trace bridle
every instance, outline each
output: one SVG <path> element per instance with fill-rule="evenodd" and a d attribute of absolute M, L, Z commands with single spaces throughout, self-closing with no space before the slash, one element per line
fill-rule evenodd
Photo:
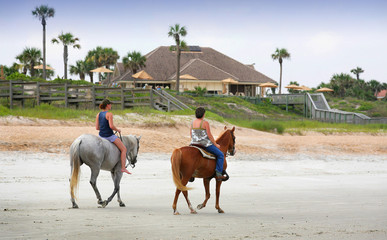
<path fill-rule="evenodd" d="M 134 166 L 135 168 L 135 163 L 137 162 L 132 163 L 132 162 L 129 156 L 128 151 L 126 153 L 126 158 L 128 161 L 128 165 L 127 163 L 126 167 L 131 166 L 133 170 Z M 123 140 L 120 132 L 116 131 L 114 133 L 116 136 L 118 132 L 119 135 L 120 136 L 118 136 L 123 143 Z M 136 138 L 137 142 L 137 152 L 136 157 L 139 151 L 139 139 Z"/>
<path fill-rule="evenodd" d="M 230 149 L 227 149 L 226 154 L 226 156 L 234 156 L 235 154 L 235 137 L 232 131 L 230 131 L 231 136 L 233 141 L 233 145 L 231 151 L 228 150 Z"/>

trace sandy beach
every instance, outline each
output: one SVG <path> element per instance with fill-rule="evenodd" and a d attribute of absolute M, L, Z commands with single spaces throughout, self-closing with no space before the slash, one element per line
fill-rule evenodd
<path fill-rule="evenodd" d="M 235 129 L 237 155 L 228 158 L 228 171 L 231 179 L 222 184 L 220 205 L 226 214 L 218 214 L 214 207 L 215 203 L 214 181 L 211 182 L 211 198 L 206 207 L 195 215 L 191 214 L 182 195 L 178 203 L 179 216 L 173 216 L 171 207 L 175 189 L 171 177 L 169 157 L 173 149 L 186 145 L 189 141 L 188 125 L 191 118 L 183 117 L 173 120 L 179 124 L 151 126 L 136 122 L 116 121 L 124 134 L 142 135 L 137 167 L 132 170 L 133 174 L 124 176 L 121 183 L 121 197 L 127 207 L 120 208 L 115 198 L 106 208 L 98 208 L 96 197 L 89 183 L 90 169 L 83 165 L 78 197 L 79 209 L 71 209 L 68 179 L 70 172 L 68 149 L 74 139 L 84 133 L 97 134 L 93 123 L 87 122 L 44 120 L 35 120 L 20 118 L 0 118 L 0 239 L 218 239 L 387 239 L 387 135 L 351 134 L 327 135 L 309 132 L 301 136 L 279 135 L 241 128 Z M 103 198 L 107 198 L 114 189 L 109 172 L 101 172 L 97 183 Z M 196 206 L 204 200 L 204 191 L 201 178 L 189 184 L 194 189 L 189 192 L 191 203 Z M 214 136 L 221 134 L 224 124 L 212 122 Z"/>

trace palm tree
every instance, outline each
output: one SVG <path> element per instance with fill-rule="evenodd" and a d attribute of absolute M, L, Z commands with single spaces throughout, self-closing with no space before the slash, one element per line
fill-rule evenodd
<path fill-rule="evenodd" d="M 353 87 L 355 80 L 348 74 L 340 73 L 342 74 L 334 74 L 331 79 L 330 81 L 330 85 L 333 89 L 334 90 L 333 95 L 341 97 L 345 97 L 347 94 L 348 96 L 347 91 Z"/>
<path fill-rule="evenodd" d="M 96 68 L 95 62 L 91 60 L 86 57 L 87 58 L 83 61 L 85 74 L 88 74 L 90 79 L 90 82 L 93 83 L 94 83 L 93 78 L 93 72 L 90 71 Z"/>
<path fill-rule="evenodd" d="M 27 69 L 29 69 L 31 77 L 34 77 L 35 75 L 35 71 L 34 66 L 35 66 L 39 65 L 42 58 L 40 49 L 34 48 L 30 48 L 26 47 L 21 54 L 20 54 L 15 58 L 17 59 L 24 65 L 23 69 L 23 73 L 25 74 L 27 73 Z"/>
<path fill-rule="evenodd" d="M 134 52 L 128 52 L 127 56 L 125 57 L 123 57 L 123 62 L 125 69 L 130 69 L 132 73 L 133 74 L 138 73 L 136 72 L 147 65 L 145 65 L 146 59 L 146 57 L 141 55 L 141 53 L 136 51 L 132 51 Z"/>
<path fill-rule="evenodd" d="M 53 8 L 49 8 L 48 5 L 41 5 L 41 6 L 34 8 L 36 9 L 32 11 L 32 14 L 40 20 L 43 27 L 43 79 L 47 80 L 46 79 L 46 18 L 53 17 L 54 17 L 55 11 Z"/>
<path fill-rule="evenodd" d="M 376 80 L 372 80 L 368 82 L 369 87 L 370 87 L 374 94 L 375 97 L 379 91 L 380 92 L 383 88 L 383 85 L 378 81 Z"/>
<path fill-rule="evenodd" d="M 141 53 L 136 51 L 132 51 L 134 52 L 128 52 L 127 56 L 125 57 L 123 57 L 123 62 L 125 70 L 129 68 L 132 74 L 138 73 L 136 72 L 143 67 L 145 67 L 146 57 L 141 55 Z M 135 87 L 135 81 L 133 81 Z"/>
<path fill-rule="evenodd" d="M 70 65 L 70 74 L 73 75 L 78 75 L 78 73 L 81 80 L 85 80 L 85 62 L 81 60 L 77 60 L 79 61 L 76 61 L 76 65 Z"/>
<path fill-rule="evenodd" d="M 95 67 L 100 67 L 104 66 L 108 68 L 115 65 L 117 61 L 120 57 L 117 52 L 111 48 L 103 48 L 99 46 L 97 48 L 89 51 L 86 58 L 86 61 L 91 62 L 89 61 L 93 62 Z M 102 77 L 101 73 L 99 73 L 99 78 L 100 82 Z"/>
<path fill-rule="evenodd" d="M 275 60 L 279 59 L 278 60 L 280 64 L 280 79 L 279 90 L 279 94 L 281 94 L 282 82 L 282 65 L 283 59 L 284 59 L 290 58 L 290 54 L 285 48 L 279 49 L 278 47 L 273 55 L 272 53 L 272 59 Z"/>
<path fill-rule="evenodd" d="M 79 39 L 74 37 L 71 33 L 65 33 L 64 35 L 62 31 L 61 35 L 58 36 L 58 38 L 54 38 L 50 41 L 53 43 L 57 43 L 62 42 L 62 43 L 64 47 L 63 60 L 64 58 L 64 78 L 67 79 L 67 71 L 68 53 L 68 46 L 73 46 L 73 48 L 77 48 L 80 49 L 81 47 L 80 45 L 76 43 Z"/>
<path fill-rule="evenodd" d="M 185 26 L 182 27 L 181 28 L 179 24 L 175 24 L 174 26 L 170 26 L 170 29 L 167 36 L 175 38 L 174 39 L 176 44 L 175 49 L 177 57 L 177 63 L 176 82 L 176 91 L 179 92 L 180 64 L 180 56 L 182 47 L 183 47 L 187 46 L 185 42 L 180 40 L 181 35 L 182 36 L 186 36 L 187 34 L 187 32 Z"/>
<path fill-rule="evenodd" d="M 365 71 L 361 68 L 359 67 L 356 68 L 351 70 L 351 73 L 355 74 L 357 78 L 358 81 L 359 79 L 359 75 Z"/>

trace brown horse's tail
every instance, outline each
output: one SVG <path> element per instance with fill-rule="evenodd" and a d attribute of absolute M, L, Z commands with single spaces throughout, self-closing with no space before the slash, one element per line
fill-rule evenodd
<path fill-rule="evenodd" d="M 70 158 L 70 163 L 72 167 L 71 169 L 72 169 L 70 181 L 70 188 L 71 198 L 73 199 L 77 198 L 75 196 L 76 191 L 78 187 L 78 183 L 80 174 L 80 159 L 79 152 L 81 141 L 80 139 L 76 139 L 74 143 L 71 145 L 70 154 L 71 160 Z"/>
<path fill-rule="evenodd" d="M 171 159 L 171 163 L 173 179 L 174 183 L 178 190 L 185 191 L 192 189 L 183 185 L 181 179 L 180 174 L 180 170 L 182 155 L 182 153 L 180 149 L 175 149 L 172 154 Z"/>

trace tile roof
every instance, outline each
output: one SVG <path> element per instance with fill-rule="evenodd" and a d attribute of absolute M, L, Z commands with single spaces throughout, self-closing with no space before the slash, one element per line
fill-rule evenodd
<path fill-rule="evenodd" d="M 240 82 L 253 83 L 261 83 L 270 82 L 277 83 L 274 80 L 248 66 L 237 61 L 209 47 L 201 47 L 201 52 L 181 52 L 180 67 L 181 65 L 180 75 L 185 74 L 191 75 L 201 80 L 222 80 L 226 78 L 232 78 Z M 162 46 L 157 48 L 145 55 L 147 59 L 146 63 L 146 67 L 142 69 L 159 81 L 171 80 L 176 78 L 176 53 L 171 51 L 168 46 Z M 123 75 L 123 63 L 118 63 L 115 65 L 119 68 L 117 72 L 120 73 L 115 75 L 112 80 L 114 81 L 125 80 L 132 80 L 130 71 L 126 71 Z"/>

